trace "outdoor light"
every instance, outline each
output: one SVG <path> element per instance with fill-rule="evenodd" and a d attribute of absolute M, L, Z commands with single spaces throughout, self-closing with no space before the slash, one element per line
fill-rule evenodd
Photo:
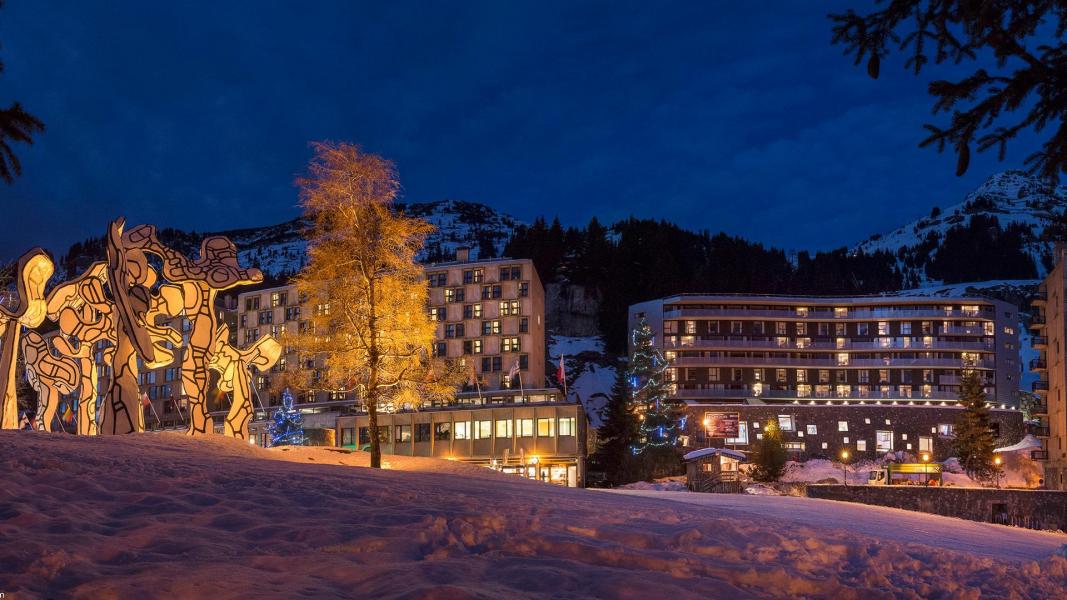
<path fill-rule="evenodd" d="M 1000 489 L 1000 483 L 1002 459 L 1000 455 L 996 454 L 993 461 L 995 466 L 996 484 L 997 488 Z"/>
<path fill-rule="evenodd" d="M 841 449 L 840 456 L 842 465 L 844 484 L 846 486 L 848 485 L 847 480 L 847 462 L 849 458 L 850 454 L 849 449 Z"/>

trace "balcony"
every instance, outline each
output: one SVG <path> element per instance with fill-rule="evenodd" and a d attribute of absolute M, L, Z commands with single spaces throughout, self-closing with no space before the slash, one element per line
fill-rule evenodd
<path fill-rule="evenodd" d="M 1030 414 L 1033 416 L 1048 416 L 1048 404 L 1038 404 L 1030 406 Z"/>
<path fill-rule="evenodd" d="M 670 319 L 702 317 L 737 318 L 766 318 L 778 320 L 826 320 L 838 321 L 861 320 L 866 321 L 884 319 L 928 319 L 932 320 L 952 318 L 961 319 L 990 320 L 994 317 L 991 309 L 975 311 L 951 310 L 936 308 L 910 308 L 855 309 L 840 313 L 832 309 L 814 310 L 798 313 L 795 307 L 770 308 L 760 309 L 732 307 L 720 308 L 692 308 L 684 306 L 674 306 L 664 311 L 664 319 Z"/>
<path fill-rule="evenodd" d="M 1047 450 L 1032 450 L 1030 454 L 1031 460 L 1040 461 L 1049 461 L 1049 454 Z"/>
<path fill-rule="evenodd" d="M 738 348 L 791 350 L 809 351 L 811 350 L 854 351 L 907 350 L 952 350 L 993 352 L 992 342 L 976 341 L 946 340 L 942 338 L 932 338 L 927 341 L 922 337 L 887 337 L 860 341 L 849 338 L 842 338 L 841 344 L 832 338 L 815 339 L 802 346 L 797 346 L 797 337 L 787 336 L 752 336 L 730 335 L 689 336 L 672 334 L 665 337 L 664 349 L 705 349 Z M 778 342 L 779 338 L 785 339 L 785 344 Z"/>
<path fill-rule="evenodd" d="M 958 396 L 955 392 L 933 391 L 924 395 L 921 391 L 915 391 L 910 394 L 903 394 L 899 391 L 883 392 L 874 389 L 863 395 L 854 391 L 846 396 L 840 396 L 836 394 L 820 395 L 814 392 L 800 395 L 796 389 L 784 390 L 774 390 L 765 386 L 759 395 L 749 388 L 727 388 L 722 385 L 713 385 L 700 388 L 680 388 L 675 391 L 674 397 L 685 399 L 736 399 L 757 398 L 767 400 L 834 401 L 904 401 L 922 402 L 930 400 L 958 402 Z"/>
<path fill-rule="evenodd" d="M 938 333 L 942 335 L 986 335 L 984 326 L 950 326 L 948 327 L 941 327 L 937 328 Z"/>
<path fill-rule="evenodd" d="M 970 368 L 991 369 L 995 368 L 995 360 L 968 360 L 944 358 L 922 358 L 852 359 L 843 363 L 834 358 L 765 357 L 680 357 L 671 361 L 672 366 L 703 367 L 723 366 L 738 367 L 755 367 L 768 366 L 806 368 L 902 368 L 906 367 L 921 368 Z"/>
<path fill-rule="evenodd" d="M 1040 358 L 1036 358 L 1029 361 L 1029 369 L 1032 371 L 1040 371 L 1047 370 L 1047 364 L 1045 360 Z"/>
<path fill-rule="evenodd" d="M 1043 348 L 1047 348 L 1048 342 L 1047 337 L 1041 336 L 1033 336 L 1031 339 L 1031 344 L 1032 348 L 1038 349 Z"/>
<path fill-rule="evenodd" d="M 1042 392 L 1047 393 L 1049 389 L 1049 382 L 1045 380 L 1039 380 L 1032 382 L 1032 391 L 1036 393 L 1040 393 Z"/>
<path fill-rule="evenodd" d="M 1047 438 L 1050 437 L 1050 430 L 1048 426 L 1031 426 L 1030 429 L 1030 433 L 1037 437 L 1043 437 Z"/>
<path fill-rule="evenodd" d="M 1047 298 L 1043 295 L 1038 295 L 1032 300 L 1031 305 L 1036 307 L 1037 306 L 1044 307 L 1047 303 Z"/>
<path fill-rule="evenodd" d="M 1044 329 L 1046 324 L 1045 316 L 1042 314 L 1034 314 L 1031 320 L 1030 329 Z"/>

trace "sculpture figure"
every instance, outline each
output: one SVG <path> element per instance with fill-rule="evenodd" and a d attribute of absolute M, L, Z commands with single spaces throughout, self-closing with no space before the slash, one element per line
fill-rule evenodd
<path fill-rule="evenodd" d="M 57 409 L 60 394 L 70 394 L 78 387 L 80 380 L 77 362 L 72 358 L 65 356 L 55 356 L 50 351 L 46 340 L 37 332 L 31 330 L 22 338 L 22 349 L 26 375 L 31 387 L 38 393 L 38 402 L 35 421 L 35 430 L 51 431 L 51 425 Z"/>
<path fill-rule="evenodd" d="M 48 318 L 58 324 L 59 334 L 53 341 L 54 348 L 62 355 L 72 358 L 77 362 L 79 378 L 78 392 L 77 433 L 81 435 L 93 435 L 97 433 L 96 407 L 97 403 L 98 373 L 97 366 L 110 365 L 115 343 L 113 313 L 111 306 L 104 293 L 103 286 L 106 282 L 106 263 L 98 262 L 92 264 L 82 275 L 57 287 L 49 294 L 47 306 Z M 110 342 L 107 346 L 101 349 L 99 365 L 95 359 L 93 350 L 101 342 Z"/>
<path fill-rule="evenodd" d="M 238 439 L 247 440 L 249 435 L 248 424 L 253 415 L 250 368 L 254 368 L 263 373 L 275 364 L 281 355 L 281 346 L 271 335 L 264 335 L 247 349 L 241 350 L 228 343 L 229 329 L 224 323 L 217 330 L 208 367 L 220 374 L 218 389 L 231 394 L 231 405 L 225 420 L 225 434 Z"/>
<path fill-rule="evenodd" d="M 181 370 L 183 395 L 188 401 L 189 427 L 189 435 L 203 435 L 212 429 L 212 420 L 207 410 L 208 364 L 214 343 L 218 319 L 215 308 L 218 292 L 238 286 L 261 282 L 263 278 L 262 273 L 256 268 L 243 269 L 239 266 L 236 248 L 230 240 L 219 236 L 207 238 L 201 244 L 199 259 L 194 261 L 159 242 L 155 226 L 143 225 L 132 229 L 123 236 L 123 242 L 128 248 L 139 249 L 159 256 L 163 261 L 161 273 L 165 279 L 181 286 L 185 317 L 189 319 L 191 327 L 186 348 L 183 352 Z"/>
<path fill-rule="evenodd" d="M 139 398 L 138 359 L 149 369 L 159 368 L 174 362 L 173 347 L 181 344 L 181 335 L 173 329 L 155 324 L 158 316 L 177 316 L 180 305 L 177 290 L 172 286 L 161 286 L 157 294 L 151 292 L 157 281 L 156 273 L 150 268 L 146 257 L 140 249 L 125 247 L 122 233 L 124 220 L 119 218 L 110 225 L 107 241 L 108 265 L 108 283 L 117 317 L 114 321 L 115 350 L 112 359 L 112 374 L 107 395 L 101 411 L 99 430 L 101 434 L 110 435 L 144 431 L 144 418 Z"/>
<path fill-rule="evenodd" d="M 17 296 L 12 306 L 6 306 L 0 303 L 0 394 L 0 429 L 18 429 L 18 413 L 15 389 L 17 355 L 20 345 L 22 327 L 34 328 L 41 324 L 45 316 L 44 288 L 54 271 L 53 262 L 41 248 L 33 248 L 19 259 L 15 275 L 17 284 Z"/>

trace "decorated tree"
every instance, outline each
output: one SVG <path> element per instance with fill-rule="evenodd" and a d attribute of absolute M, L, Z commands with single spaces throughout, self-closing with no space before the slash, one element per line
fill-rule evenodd
<path fill-rule="evenodd" d="M 638 439 L 632 451 L 644 461 L 646 477 L 664 476 L 677 472 L 680 466 L 678 447 L 680 434 L 684 431 L 684 413 L 682 404 L 671 398 L 667 374 L 668 365 L 662 354 L 655 346 L 654 334 L 646 320 L 642 319 L 632 333 L 633 349 L 630 359 L 628 372 L 631 391 L 631 408 L 639 417 Z"/>
<path fill-rule="evenodd" d="M 270 436 L 270 446 L 286 446 L 305 445 L 302 417 L 300 411 L 295 408 L 293 398 L 287 387 L 282 394 L 282 405 L 272 414 L 272 421 L 268 426 L 268 432 Z"/>
<path fill-rule="evenodd" d="M 635 481 L 641 478 L 640 469 L 632 449 L 638 443 L 639 429 L 638 419 L 631 404 L 631 395 L 628 371 L 620 366 L 616 370 L 616 378 L 606 409 L 603 424 L 599 429 L 598 438 L 598 447 L 592 458 L 596 468 L 604 471 L 610 484 L 619 485 Z"/>
<path fill-rule="evenodd" d="M 780 428 L 777 422 L 772 419 L 766 423 L 760 439 L 755 443 L 750 459 L 754 466 L 751 475 L 756 481 L 767 482 L 776 481 L 783 475 L 788 456 L 783 443 Z"/>
<path fill-rule="evenodd" d="M 447 401 L 453 397 L 461 368 L 432 356 L 435 327 L 428 314 L 428 288 L 423 268 L 415 259 L 432 227 L 425 221 L 398 213 L 394 206 L 400 187 L 393 163 L 350 144 L 318 143 L 306 176 L 298 180 L 304 215 L 309 224 L 306 234 L 309 244 L 307 265 L 295 279 L 306 324 L 286 334 L 286 342 L 301 355 L 301 364 L 313 363 L 302 388 L 359 394 L 369 417 L 372 468 L 381 468 L 381 451 L 378 430 L 378 411 L 396 408 L 415 408 L 428 399 Z"/>
<path fill-rule="evenodd" d="M 955 424 L 954 448 L 958 456 L 960 464 L 968 475 L 976 479 L 988 479 L 995 473 L 994 458 L 995 439 L 990 422 L 989 410 L 983 382 L 976 371 L 970 371 L 964 375 L 960 383 L 960 402 L 964 407 Z"/>

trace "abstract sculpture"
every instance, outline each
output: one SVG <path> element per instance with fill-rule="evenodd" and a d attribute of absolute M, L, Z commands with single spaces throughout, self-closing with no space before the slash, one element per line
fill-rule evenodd
<path fill-rule="evenodd" d="M 54 272 L 53 262 L 41 248 L 35 248 L 22 256 L 18 262 L 16 274 L 17 290 L 17 298 L 13 299 L 14 307 L 0 305 L 0 391 L 2 395 L 0 402 L 0 429 L 14 429 L 18 427 L 18 413 L 15 389 L 16 353 L 20 346 L 21 331 L 23 326 L 32 328 L 40 325 L 45 316 L 44 292 L 47 281 Z"/>
<path fill-rule="evenodd" d="M 22 349 L 28 381 L 38 394 L 38 403 L 35 421 L 36 430 L 51 431 L 51 425 L 57 409 L 59 394 L 71 394 L 80 385 L 80 378 L 78 364 L 73 358 L 62 356 L 54 356 L 49 350 L 46 340 L 36 331 L 28 331 L 22 340 Z"/>
<path fill-rule="evenodd" d="M 225 434 L 243 440 L 249 438 L 248 424 L 253 414 L 250 380 L 250 368 L 254 367 L 262 373 L 275 364 L 280 356 L 282 348 L 273 337 L 266 334 L 245 350 L 239 350 L 228 343 L 229 329 L 225 324 L 217 330 L 209 367 L 220 374 L 218 386 L 221 391 L 232 393 L 231 405 L 225 421 Z"/>
<path fill-rule="evenodd" d="M 131 433 L 145 430 L 138 371 L 174 365 L 180 355 L 182 394 L 189 402 L 189 434 L 204 434 L 213 429 L 206 402 L 210 368 L 220 373 L 218 387 L 234 396 L 225 424 L 225 434 L 247 440 L 252 410 L 250 391 L 250 369 L 267 370 L 279 359 L 281 348 L 271 336 L 265 336 L 243 351 L 228 344 L 228 327 L 219 325 L 214 303 L 220 291 L 263 280 L 259 269 L 239 267 L 236 247 L 227 238 L 216 236 L 203 240 L 198 260 L 192 260 L 160 243 L 154 226 L 143 225 L 124 232 L 123 218 L 111 223 L 106 240 L 107 261 L 94 263 L 82 274 L 58 285 L 45 297 L 45 287 L 55 268 L 45 251 L 36 248 L 20 258 L 16 275 L 17 295 L 0 301 L 0 428 L 18 427 L 15 376 L 19 350 L 23 353 L 26 377 L 38 396 L 37 429 L 50 430 L 60 394 L 77 394 L 77 433 L 86 435 Z M 97 415 L 99 373 L 109 367 L 111 375 Z M 46 317 L 58 326 L 54 336 L 22 329 L 38 327 Z M 163 322 L 180 317 L 189 320 L 188 338 Z M 162 262 L 158 273 L 152 267 L 149 254 Z"/>
<path fill-rule="evenodd" d="M 199 260 L 193 261 L 160 243 L 154 226 L 143 225 L 129 231 L 123 238 L 130 248 L 139 248 L 163 258 L 162 275 L 169 281 L 180 285 L 184 302 L 184 313 L 191 325 L 188 346 L 182 360 L 182 378 L 183 394 L 187 397 L 189 412 L 189 435 L 203 434 L 212 428 L 212 422 L 207 410 L 208 364 L 218 323 L 215 311 L 215 302 L 219 292 L 236 286 L 258 283 L 264 278 L 258 269 L 241 269 L 238 264 L 236 248 L 230 240 L 218 236 L 205 239 L 201 244 Z"/>

